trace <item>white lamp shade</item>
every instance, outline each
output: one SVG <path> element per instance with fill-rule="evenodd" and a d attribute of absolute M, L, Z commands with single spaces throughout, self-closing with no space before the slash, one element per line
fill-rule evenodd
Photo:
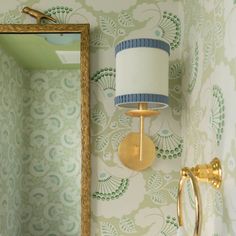
<path fill-rule="evenodd" d="M 168 85 L 169 63 L 170 45 L 164 41 L 153 39 L 145 39 L 133 39 L 121 42 L 116 47 L 116 90 L 115 105 L 123 107 L 133 108 L 137 108 L 139 103 L 143 102 L 148 103 L 148 107 L 151 109 L 156 109 L 163 108 L 168 106 Z"/>

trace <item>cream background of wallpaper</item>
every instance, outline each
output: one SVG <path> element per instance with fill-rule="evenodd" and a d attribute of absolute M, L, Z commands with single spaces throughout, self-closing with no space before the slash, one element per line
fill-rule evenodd
<path fill-rule="evenodd" d="M 184 1 L 166 0 L 159 1 L 151 0 L 147 1 L 135 0 L 125 1 L 97 0 L 69 1 L 23 0 L 12 0 L 2 3 L 0 11 L 0 21 L 6 23 L 29 23 L 33 20 L 19 13 L 23 6 L 27 5 L 54 15 L 63 23 L 89 22 L 91 26 L 91 77 L 92 167 L 92 235 L 112 236 L 121 235 L 143 235 L 147 236 L 166 235 L 171 236 L 176 234 L 176 193 L 180 166 L 189 166 L 210 161 L 215 154 L 220 157 L 223 163 L 224 177 L 224 182 L 222 190 L 216 191 L 205 185 L 201 185 L 204 208 L 204 222 L 203 235 L 222 236 L 236 234 L 236 208 L 234 199 L 236 195 L 235 182 L 235 124 L 234 99 L 236 95 L 235 88 L 235 29 L 234 25 L 236 12 L 234 0 Z M 113 102 L 115 85 L 114 54 L 114 46 L 123 39 L 142 37 L 162 37 L 171 43 L 172 50 L 170 68 L 170 108 L 162 112 L 160 117 L 148 120 L 146 130 L 159 148 L 159 154 L 155 163 L 149 170 L 139 173 L 128 170 L 121 165 L 117 156 L 117 147 L 122 137 L 126 135 L 129 131 L 137 128 L 137 122 L 124 116 L 123 110 L 115 109 Z M 187 184 L 186 195 L 189 206 L 193 206 L 192 193 Z M 56 229 L 50 234 L 50 229 L 45 230 L 43 225 L 44 235 L 61 235 Z M 193 220 L 192 212 L 186 211 L 186 217 Z M 188 221 L 187 228 L 190 232 L 192 228 L 192 221 Z M 19 202 L 18 207 L 28 208 Z M 181 34 L 184 42 L 181 49 Z M 49 206 L 47 200 L 42 207 Z M 1 208 L 5 203 L 2 196 Z M 10 192 L 13 188 L 9 184 L 8 188 Z M 16 212 L 11 213 L 20 219 Z M 18 194 L 13 192 L 13 199 Z M 43 213 L 40 218 L 45 221 Z M 9 235 L 18 235 L 10 232 Z M 3 187 L 2 192 L 8 187 Z M 180 116 L 182 124 L 180 128 Z M 181 108 L 183 113 L 181 118 Z"/>

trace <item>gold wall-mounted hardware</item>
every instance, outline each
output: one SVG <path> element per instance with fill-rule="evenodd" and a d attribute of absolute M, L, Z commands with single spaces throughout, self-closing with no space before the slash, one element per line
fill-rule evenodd
<path fill-rule="evenodd" d="M 222 181 L 222 170 L 220 161 L 218 158 L 214 158 L 210 163 L 211 164 L 206 164 L 198 165 L 195 167 L 191 168 L 191 170 L 198 180 L 202 182 L 206 182 L 212 185 L 213 187 L 218 189 L 221 185 Z"/>
<path fill-rule="evenodd" d="M 196 216 L 195 223 L 194 236 L 201 236 L 202 216 L 202 205 L 200 192 L 198 184 L 198 181 L 202 182 L 206 182 L 210 184 L 215 188 L 217 189 L 221 186 L 222 182 L 222 170 L 220 161 L 218 158 L 214 158 L 209 164 L 198 165 L 192 168 L 184 167 L 181 171 L 181 177 L 179 183 L 178 189 L 177 210 L 178 219 L 179 223 L 179 227 L 183 227 L 184 226 L 183 221 L 182 210 L 183 212 L 182 205 L 182 197 L 183 187 L 186 180 L 189 179 L 192 185 L 194 191 L 195 205 L 195 218 Z"/>
<path fill-rule="evenodd" d="M 29 7 L 25 7 L 22 9 L 22 13 L 25 13 L 33 17 L 37 20 L 37 24 L 41 24 L 41 20 L 46 19 L 51 21 L 56 22 L 56 18 L 55 20 L 54 18 L 43 13 L 37 10 L 33 9 Z"/>
<path fill-rule="evenodd" d="M 121 160 L 123 164 L 129 168 L 134 170 L 139 171 L 143 170 L 149 167 L 153 162 L 155 158 L 156 154 L 155 146 L 153 142 L 149 137 L 144 134 L 144 118 L 149 116 L 158 115 L 160 114 L 160 111 L 150 110 L 149 111 L 146 103 L 139 103 L 139 110 L 132 110 L 127 112 L 126 114 L 133 117 L 140 117 L 140 132 L 138 133 L 133 132 L 127 135 L 120 144 L 118 149 L 118 153 Z"/>

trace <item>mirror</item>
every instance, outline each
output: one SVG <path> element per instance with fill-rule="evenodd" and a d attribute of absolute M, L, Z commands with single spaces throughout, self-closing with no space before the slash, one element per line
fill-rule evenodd
<path fill-rule="evenodd" d="M 1 125 L 0 134 L 0 235 L 14 236 L 18 235 L 68 236 L 90 235 L 90 149 L 89 144 L 90 140 L 89 117 L 89 24 L 77 25 L 66 25 L 54 24 L 52 25 L 0 25 L 0 121 Z"/>

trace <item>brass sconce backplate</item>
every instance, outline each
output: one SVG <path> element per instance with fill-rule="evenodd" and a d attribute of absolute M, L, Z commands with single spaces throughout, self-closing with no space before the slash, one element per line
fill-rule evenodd
<path fill-rule="evenodd" d="M 153 142 L 148 136 L 144 135 L 143 136 L 143 141 L 142 150 L 140 150 L 140 133 L 131 132 L 125 137 L 119 146 L 118 150 L 118 154 L 123 164 L 127 167 L 134 170 L 139 171 L 143 170 L 151 166 L 155 158 L 155 146 Z M 140 159 L 140 151 L 144 154 L 142 159 Z"/>

